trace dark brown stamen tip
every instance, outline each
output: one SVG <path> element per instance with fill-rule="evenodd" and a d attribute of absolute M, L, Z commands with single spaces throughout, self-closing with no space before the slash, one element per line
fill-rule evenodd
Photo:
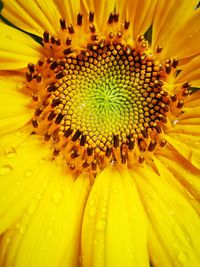
<path fill-rule="evenodd" d="M 81 135 L 83 133 L 79 130 L 78 129 L 72 137 L 71 140 L 73 141 L 77 141 Z"/>
<path fill-rule="evenodd" d="M 163 49 L 162 46 L 158 45 L 160 46 L 157 46 L 156 51 L 157 53 L 161 53 Z"/>
<path fill-rule="evenodd" d="M 188 82 L 184 82 L 186 83 L 183 83 L 182 87 L 185 88 L 191 87 L 190 86 Z"/>
<path fill-rule="evenodd" d="M 151 140 L 148 148 L 149 151 L 153 151 L 155 149 L 156 145 L 156 141 L 155 140 Z"/>
<path fill-rule="evenodd" d="M 57 79 L 61 79 L 62 78 L 66 75 L 65 71 L 60 71 L 62 72 L 59 72 L 56 76 Z"/>
<path fill-rule="evenodd" d="M 114 14 L 115 13 L 111 12 L 108 19 L 108 23 L 111 24 L 113 22 L 114 18 Z"/>
<path fill-rule="evenodd" d="M 70 34 L 73 34 L 74 32 L 74 28 L 72 24 L 71 23 L 68 27 L 68 30 Z"/>
<path fill-rule="evenodd" d="M 129 142 L 128 147 L 129 150 L 133 150 L 134 149 L 134 145 L 135 143 L 134 138 L 131 138 Z"/>
<path fill-rule="evenodd" d="M 53 111 L 52 110 L 48 116 L 48 120 L 51 121 L 56 117 L 56 113 Z"/>
<path fill-rule="evenodd" d="M 142 155 L 140 155 L 138 161 L 140 162 L 138 163 L 143 163 L 144 161 L 144 156 Z"/>
<path fill-rule="evenodd" d="M 114 148 L 120 147 L 119 146 L 119 136 L 118 135 L 114 135 L 113 137 L 114 143 Z"/>
<path fill-rule="evenodd" d="M 55 70 L 58 65 L 59 65 L 57 61 L 54 61 L 50 66 L 51 71 L 52 70 Z"/>
<path fill-rule="evenodd" d="M 86 160 L 83 164 L 82 167 L 85 168 L 89 167 L 91 163 L 90 162 Z"/>
<path fill-rule="evenodd" d="M 55 122 L 56 124 L 60 124 L 65 115 L 60 113 L 59 113 L 57 117 L 56 118 Z"/>
<path fill-rule="evenodd" d="M 47 89 L 48 92 L 52 92 L 56 91 L 57 88 L 54 83 L 50 85 Z"/>
<path fill-rule="evenodd" d="M 179 100 L 177 106 L 177 108 L 182 108 L 184 104 L 184 101 L 183 100 Z"/>
<path fill-rule="evenodd" d="M 124 29 L 127 30 L 129 29 L 130 25 L 130 21 L 125 21 L 124 25 Z"/>
<path fill-rule="evenodd" d="M 161 147 L 165 147 L 167 143 L 168 142 L 164 139 L 161 139 L 160 144 Z"/>
<path fill-rule="evenodd" d="M 94 25 L 93 24 L 89 26 L 91 32 L 94 33 L 95 31 L 96 30 Z"/>
<path fill-rule="evenodd" d="M 38 127 L 38 123 L 37 118 L 33 118 L 32 120 L 32 124 L 34 128 L 37 128 Z"/>
<path fill-rule="evenodd" d="M 114 21 L 117 22 L 118 22 L 119 18 L 119 13 L 114 13 Z"/>
<path fill-rule="evenodd" d="M 177 67 L 179 62 L 178 63 L 178 59 L 174 59 L 172 63 L 173 68 L 176 68 Z"/>
<path fill-rule="evenodd" d="M 54 147 L 53 154 L 54 156 L 58 156 L 60 152 L 60 148 L 56 147 L 55 149 Z"/>
<path fill-rule="evenodd" d="M 44 31 L 43 35 L 43 39 L 45 43 L 48 43 L 49 41 L 49 32 L 48 31 Z"/>
<path fill-rule="evenodd" d="M 67 37 L 66 41 L 66 45 L 71 45 L 72 41 L 72 39 L 68 37 Z"/>
<path fill-rule="evenodd" d="M 94 19 L 94 12 L 90 11 L 89 14 L 89 22 L 93 23 Z"/>
<path fill-rule="evenodd" d="M 88 146 L 87 151 L 88 156 L 92 156 L 94 151 L 95 150 L 91 147 L 89 147 Z"/>
<path fill-rule="evenodd" d="M 66 55 L 70 54 L 72 52 L 71 48 L 68 48 L 66 49 L 62 52 Z"/>
<path fill-rule="evenodd" d="M 27 82 L 31 82 L 33 78 L 32 79 L 32 75 L 30 71 L 27 71 L 25 75 L 26 75 L 26 80 Z"/>
<path fill-rule="evenodd" d="M 84 146 L 86 142 L 86 135 L 82 135 L 81 137 L 80 144 L 82 146 Z"/>
<path fill-rule="evenodd" d="M 107 153 L 105 153 L 108 158 L 111 156 L 112 151 L 112 147 L 107 147 L 106 152 Z"/>
<path fill-rule="evenodd" d="M 56 100 L 55 98 L 51 104 L 52 109 L 53 108 L 59 105 L 60 103 L 61 105 L 61 100 L 58 98 L 56 98 Z"/>
<path fill-rule="evenodd" d="M 64 135 L 67 139 L 73 132 L 74 131 L 70 128 L 68 128 L 64 133 Z"/>
<path fill-rule="evenodd" d="M 60 19 L 60 25 L 63 30 L 67 29 L 66 28 L 66 24 L 65 19 Z"/>
<path fill-rule="evenodd" d="M 49 140 L 51 136 L 51 133 L 50 135 L 47 131 L 44 135 L 44 139 L 45 141 L 49 141 Z"/>
<path fill-rule="evenodd" d="M 81 26 L 82 24 L 83 14 L 82 13 L 78 13 L 77 18 L 77 25 Z"/>
<path fill-rule="evenodd" d="M 33 93 L 32 95 L 32 99 L 37 102 L 39 99 L 39 97 L 37 93 Z"/>
<path fill-rule="evenodd" d="M 29 71 L 32 73 L 34 73 L 35 69 L 34 64 L 33 63 L 29 63 L 28 66 Z"/>

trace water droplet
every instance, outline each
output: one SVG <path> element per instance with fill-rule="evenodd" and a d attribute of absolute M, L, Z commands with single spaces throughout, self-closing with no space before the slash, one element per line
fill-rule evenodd
<path fill-rule="evenodd" d="M 60 191 L 54 191 L 56 192 L 52 193 L 52 197 L 51 195 L 52 201 L 55 203 L 53 204 L 59 205 L 61 203 L 62 199 L 62 195 Z"/>
<path fill-rule="evenodd" d="M 26 227 L 25 226 L 21 226 L 19 229 L 20 234 L 24 234 L 26 229 Z"/>
<path fill-rule="evenodd" d="M 28 214 L 31 215 L 35 212 L 37 205 L 36 203 L 32 203 L 29 207 L 28 210 Z"/>
<path fill-rule="evenodd" d="M 25 172 L 24 176 L 26 177 L 24 178 L 28 178 L 27 179 L 31 177 L 33 175 L 33 171 L 31 169 L 27 169 Z"/>
<path fill-rule="evenodd" d="M 187 260 L 187 256 L 185 252 L 179 252 L 177 255 L 177 259 L 181 262 L 183 263 L 184 262 Z"/>
<path fill-rule="evenodd" d="M 96 229 L 101 231 L 105 229 L 106 225 L 106 220 L 104 219 L 100 219 L 97 221 L 96 228 Z"/>
<path fill-rule="evenodd" d="M 97 213 L 97 209 L 94 207 L 92 207 L 89 212 L 90 217 L 94 217 L 96 214 Z"/>
<path fill-rule="evenodd" d="M 174 119 L 176 120 L 172 121 L 172 125 L 175 126 L 178 122 L 179 124 L 179 120 L 178 119 Z"/>
<path fill-rule="evenodd" d="M 12 158 L 16 156 L 16 149 L 12 147 L 5 149 L 5 155 L 10 158 Z"/>
<path fill-rule="evenodd" d="M 4 165 L 0 167 L 0 176 L 4 176 L 9 175 L 12 171 L 13 169 L 11 165 Z"/>
<path fill-rule="evenodd" d="M 45 158 L 41 158 L 39 161 L 39 164 L 43 165 L 46 161 L 46 159 Z"/>

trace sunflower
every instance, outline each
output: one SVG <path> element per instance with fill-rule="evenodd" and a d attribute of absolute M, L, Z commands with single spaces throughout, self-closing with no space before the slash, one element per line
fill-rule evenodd
<path fill-rule="evenodd" d="M 7 0 L 3 2 L 1 29 L 0 95 L 1 99 L 0 118 L 0 266 L 9 267 L 78 267 L 143 267 L 147 266 L 162 267 L 200 267 L 200 129 L 200 69 L 200 13 L 197 0 L 164 1 L 150 0 L 133 1 L 103 0 L 42 0 Z"/>

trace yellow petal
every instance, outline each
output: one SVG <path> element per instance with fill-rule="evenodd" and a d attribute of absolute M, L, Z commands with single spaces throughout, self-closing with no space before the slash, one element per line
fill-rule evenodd
<path fill-rule="evenodd" d="M 67 23 L 76 25 L 75 24 L 77 23 L 77 15 L 80 11 L 81 12 L 80 4 L 80 0 L 56 0 L 55 2 L 59 9 L 61 14 L 62 18 L 65 18 Z"/>
<path fill-rule="evenodd" d="M 200 87 L 200 71 L 199 73 L 200 65 L 200 55 L 199 55 L 197 56 L 196 56 L 188 63 L 183 66 L 182 70 L 176 78 L 176 83 L 183 83 L 188 82 L 194 87 Z"/>
<path fill-rule="evenodd" d="M 0 88 L 1 86 L 0 97 L 2 102 L 0 108 L 0 136 L 20 128 L 30 121 L 31 117 L 32 117 L 33 111 L 29 106 L 31 101 L 30 97 L 25 95 L 21 92 L 21 87 L 23 87 L 23 78 L 19 76 L 19 78 L 15 80 L 15 76 L 10 76 L 9 78 L 7 77 L 0 77 Z"/>
<path fill-rule="evenodd" d="M 115 3 L 115 1 L 113 0 L 103 0 L 99 1 L 91 0 L 83 0 L 84 5 L 88 14 L 91 10 L 92 11 L 96 14 L 94 15 L 95 21 L 95 25 L 97 25 L 97 29 L 102 33 L 103 33 L 103 28 L 106 28 L 107 23 L 110 13 L 114 11 Z"/>
<path fill-rule="evenodd" d="M 120 1 L 122 0 L 117 0 L 116 3 L 116 8 L 119 13 L 121 19 L 124 24 L 125 20 L 130 22 L 130 30 L 131 34 L 135 39 L 139 35 L 144 34 L 148 29 L 151 26 L 154 12 L 157 0 L 140 0 L 132 1 L 126 0 Z"/>
<path fill-rule="evenodd" d="M 134 183 L 129 174 L 125 169 L 120 171 L 113 168 L 107 168 L 98 175 L 95 181 L 87 203 L 83 221 L 82 236 L 82 248 L 83 266 L 86 267 L 90 266 L 95 267 L 110 266 L 114 267 L 123 266 L 130 267 L 134 266 L 141 267 L 149 266 L 146 245 L 146 225 L 143 210 Z"/>
<path fill-rule="evenodd" d="M 170 133 L 169 133 L 165 135 L 165 139 L 167 140 L 169 144 L 171 144 L 174 149 L 180 153 L 180 155 L 181 155 L 195 166 L 195 167 L 200 169 L 200 151 L 199 147 L 192 147 L 186 143 L 185 143 L 178 138 L 175 139 L 174 136 L 170 136 Z"/>
<path fill-rule="evenodd" d="M 152 42 L 153 46 L 158 44 L 163 46 L 163 51 L 161 57 L 165 58 L 168 57 L 174 57 L 178 56 L 180 58 L 188 56 L 194 54 L 198 48 L 197 42 L 193 52 L 193 45 L 197 40 L 199 28 L 198 26 L 199 20 L 196 14 L 200 12 L 194 11 L 199 1 L 193 0 L 177 0 L 172 0 L 170 1 L 158 1 L 155 12 L 153 22 L 153 38 Z M 192 38 L 190 38 L 190 34 L 194 34 Z"/>
<path fill-rule="evenodd" d="M 163 267 L 163 266 L 168 267 L 174 266 L 179 267 L 184 267 L 199 266 L 200 260 L 200 241 L 199 237 L 200 227 L 200 220 L 197 214 L 192 207 L 179 191 L 168 183 L 163 177 L 163 173 L 157 174 L 153 170 L 148 167 L 144 167 L 142 171 L 140 172 L 141 176 L 137 176 L 135 177 L 148 218 L 149 226 L 148 231 L 149 237 L 148 241 L 151 260 L 154 266 Z"/>
<path fill-rule="evenodd" d="M 200 105 L 199 98 L 200 100 L 200 90 L 198 91 L 197 91 L 188 96 L 185 101 L 185 107 L 194 107 L 194 108 Z"/>
<path fill-rule="evenodd" d="M 15 25 L 24 30 L 33 34 L 39 35 L 41 36 L 46 29 L 51 33 L 55 33 L 59 26 L 60 13 L 59 12 L 54 1 L 50 0 L 37 1 L 31 0 L 27 1 L 19 0 L 7 0 L 2 2 L 4 6 L 2 11 L 2 15 L 11 22 Z"/>
<path fill-rule="evenodd" d="M 31 204 L 25 211 L 23 215 L 14 226 L 4 234 L 1 246 L 1 253 L 0 262 L 1 266 L 5 266 L 21 267 L 28 266 L 33 267 L 40 266 L 57 267 L 61 266 L 72 267 L 77 267 L 79 255 L 80 242 L 80 235 L 84 205 L 88 193 L 89 185 L 89 179 L 84 176 L 79 177 L 75 182 L 72 182 L 64 169 L 61 169 L 52 162 L 52 167 L 49 163 L 48 170 L 38 175 L 42 183 L 48 176 L 50 180 L 44 192 L 36 195 Z"/>
<path fill-rule="evenodd" d="M 42 55 L 44 51 L 44 50 L 41 45 L 40 45 L 30 37 L 23 33 L 17 30 L 2 23 L 0 23 L 1 38 L 0 43 L 0 69 L 3 70 L 10 70 L 23 68 L 27 66 L 27 64 L 31 62 L 36 63 Z"/>

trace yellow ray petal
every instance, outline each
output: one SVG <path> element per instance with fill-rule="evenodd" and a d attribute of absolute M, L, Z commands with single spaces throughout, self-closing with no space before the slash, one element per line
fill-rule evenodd
<path fill-rule="evenodd" d="M 41 1 L 37 1 L 31 0 L 27 1 L 19 0 L 7 0 L 2 2 L 4 6 L 2 11 L 2 15 L 11 22 L 15 25 L 24 30 L 31 33 L 41 36 L 44 30 L 48 30 L 52 34 L 58 30 L 59 24 L 60 14 L 53 0 L 47 1 L 48 0 Z M 57 21 L 54 19 L 57 18 Z"/>
<path fill-rule="evenodd" d="M 62 17 L 66 19 L 67 23 L 76 25 L 75 24 L 77 23 L 77 15 L 80 11 L 81 13 L 80 4 L 80 0 L 55 0 L 55 2 L 59 9 Z"/>
<path fill-rule="evenodd" d="M 191 44 L 187 43 L 190 39 L 189 35 L 191 34 L 190 31 L 194 34 L 193 38 L 191 40 L 192 42 L 196 42 L 195 35 L 195 31 L 198 29 L 196 20 L 195 22 L 195 26 L 192 26 L 191 21 L 198 19 L 194 17 L 195 11 L 194 11 L 199 1 L 193 0 L 173 0 L 171 1 L 158 1 L 157 4 L 154 16 L 153 25 L 153 32 L 152 45 L 163 45 L 163 52 L 161 56 L 164 58 L 172 56 L 177 56 L 184 57 L 192 52 L 188 53 L 187 49 L 192 49 Z M 186 25 L 189 27 L 191 23 L 192 29 L 186 28 Z M 185 24 L 187 20 L 189 24 L 186 24 Z"/>
<path fill-rule="evenodd" d="M 170 133 L 166 134 L 165 135 L 165 139 L 172 145 L 174 149 L 180 153 L 180 155 L 181 155 L 195 166 L 195 167 L 200 169 L 200 148 L 198 147 L 192 147 L 186 143 L 180 141 L 180 139 L 175 139 L 174 136 L 170 136 Z"/>
<path fill-rule="evenodd" d="M 16 130 L 20 128 L 30 121 L 31 118 L 33 113 L 33 110 L 29 107 L 31 99 L 27 96 L 20 92 L 22 84 L 23 79 L 22 77 L 15 80 L 15 76 L 10 76 L 9 78 L 5 77 L 0 77 L 0 86 L 1 90 L 0 93 L 0 97 L 2 102 L 0 108 L 0 134 L 1 136 L 14 130 Z"/>
<path fill-rule="evenodd" d="M 17 224 L 12 227 L 4 236 L 1 245 L 1 249 L 0 264 L 4 266 L 22 267 L 27 266 L 33 267 L 40 266 L 57 267 L 61 266 L 72 267 L 77 267 L 80 243 L 80 235 L 82 220 L 82 216 L 85 202 L 89 188 L 89 179 L 84 176 L 79 177 L 75 182 L 70 181 L 70 177 L 65 173 L 64 169 L 60 170 L 52 161 L 52 166 L 48 165 L 48 170 L 38 175 L 41 181 L 45 180 L 49 175 L 50 181 L 45 190 L 42 194 L 36 195 L 31 204 L 20 219 Z M 8 243 L 7 239 L 10 239 L 10 243 Z"/>
<path fill-rule="evenodd" d="M 41 45 L 40 45 L 30 37 L 23 33 L 17 30 L 2 23 L 0 23 L 1 38 L 0 43 L 0 69 L 3 70 L 10 70 L 23 68 L 27 66 L 27 64 L 31 62 L 36 63 L 38 60 L 42 55 L 41 53 L 44 53 L 44 50 Z"/>
<path fill-rule="evenodd" d="M 142 207 L 134 184 L 128 172 L 124 170 L 119 171 L 112 168 L 107 168 L 97 177 L 91 191 L 84 215 L 82 234 L 82 248 L 83 266 L 86 267 L 91 266 L 95 267 L 99 266 L 111 266 L 115 267 L 122 266 L 135 266 L 140 267 L 149 266 L 146 248 L 146 226 Z"/>
<path fill-rule="evenodd" d="M 175 83 L 181 83 L 188 82 L 194 87 L 200 87 L 200 71 L 199 73 L 200 65 L 200 55 L 194 57 L 191 61 L 183 66 L 182 70 L 178 76 L 177 75 Z"/>
<path fill-rule="evenodd" d="M 163 177 L 158 175 L 152 170 L 145 166 L 141 172 L 141 176 L 136 176 L 135 178 L 147 213 L 149 224 L 149 237 L 148 241 L 151 260 L 154 265 L 159 267 L 163 267 L 163 262 L 166 267 L 176 266 L 179 267 L 185 266 L 186 267 L 195 266 L 195 267 L 199 266 L 200 260 L 200 241 L 199 237 L 200 225 L 200 221 L 198 216 L 192 207 L 179 191 L 168 183 Z"/>
<path fill-rule="evenodd" d="M 164 54 L 168 57 L 176 57 L 182 59 L 194 56 L 200 53 L 198 44 L 200 41 L 200 10 L 198 9 L 194 11 L 194 15 L 190 18 L 183 24 L 182 23 L 181 27 L 174 30 L 167 40 L 165 49 Z M 185 18 L 185 13 L 184 16 Z"/>
<path fill-rule="evenodd" d="M 185 160 L 176 153 L 173 153 L 171 150 L 170 153 L 164 153 L 163 155 L 159 155 L 155 156 L 163 163 L 163 166 L 167 166 L 167 167 L 173 174 L 177 180 L 178 181 L 184 186 L 186 190 L 190 192 L 191 195 L 187 198 L 192 198 L 197 200 L 200 201 L 200 171 L 193 167 L 189 162 Z"/>
<path fill-rule="evenodd" d="M 0 158 L 0 215 L 1 219 L 0 224 L 0 231 L 1 233 L 15 221 L 20 215 L 22 211 L 28 204 L 33 196 L 37 191 L 41 191 L 41 187 L 48 177 L 45 177 L 46 169 L 46 164 L 45 167 L 40 164 L 40 160 L 48 156 L 49 158 L 50 150 L 43 146 L 35 136 L 29 136 L 28 140 L 23 140 L 27 137 L 27 133 L 23 131 L 20 139 L 25 141 L 20 142 L 17 147 L 12 144 L 8 144 L 12 147 L 6 147 L 6 148 Z M 44 177 L 40 178 L 39 173 L 43 173 Z M 8 140 L 11 142 L 16 141 L 11 138 Z"/>
<path fill-rule="evenodd" d="M 110 13 L 114 10 L 115 5 L 115 1 L 113 0 L 103 0 L 99 1 L 91 0 L 83 0 L 84 5 L 88 13 L 91 11 L 95 12 L 95 23 L 97 26 L 100 32 L 103 33 L 103 27 L 105 30 L 107 23 Z"/>

